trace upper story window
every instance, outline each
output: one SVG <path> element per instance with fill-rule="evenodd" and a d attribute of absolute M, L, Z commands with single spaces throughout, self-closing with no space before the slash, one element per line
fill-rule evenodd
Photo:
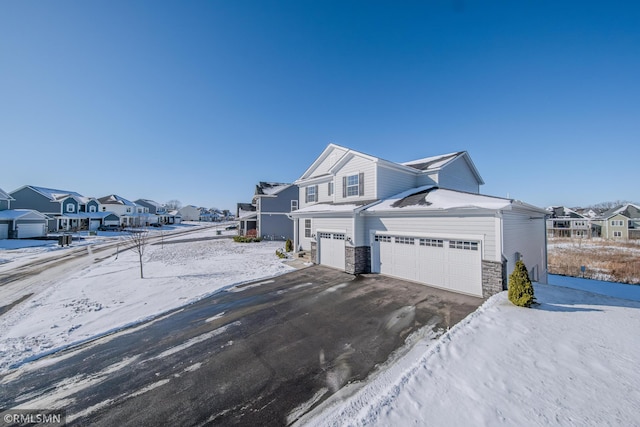
<path fill-rule="evenodd" d="M 90 205 L 89 208 L 89 212 L 96 212 L 96 206 L 94 205 Z"/>
<path fill-rule="evenodd" d="M 307 203 L 310 203 L 317 202 L 317 186 L 306 186 L 305 189 L 306 195 L 305 199 Z"/>
<path fill-rule="evenodd" d="M 362 196 L 364 193 L 364 174 L 362 173 L 353 175 L 347 176 L 342 177 L 343 191 L 342 197 Z"/>
<path fill-rule="evenodd" d="M 70 203 L 66 205 L 66 211 L 69 212 L 74 212 L 75 210 L 75 206 L 71 203 Z"/>
<path fill-rule="evenodd" d="M 359 194 L 359 176 L 357 175 L 352 175 L 347 177 L 346 182 L 347 180 L 346 193 L 347 197 L 352 196 L 358 196 Z"/>
<path fill-rule="evenodd" d="M 612 226 L 623 226 L 623 220 L 612 220 L 611 223 Z"/>
<path fill-rule="evenodd" d="M 127 207 L 126 212 L 130 213 L 132 211 L 130 207 Z"/>
<path fill-rule="evenodd" d="M 292 212 L 297 210 L 298 208 L 298 200 L 291 200 L 291 210 Z"/>

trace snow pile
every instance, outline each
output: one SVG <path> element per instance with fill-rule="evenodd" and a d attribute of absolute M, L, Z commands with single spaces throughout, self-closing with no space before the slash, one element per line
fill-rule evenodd
<path fill-rule="evenodd" d="M 494 296 L 479 309 L 449 331 L 425 350 L 413 351 L 393 366 L 394 375 L 383 372 L 350 397 L 330 399 L 304 425 L 358 426 L 367 425 L 390 426 L 419 425 L 442 426 L 499 425 L 637 425 L 640 396 L 640 372 L 636 367 L 640 348 L 640 342 L 634 338 L 640 328 L 640 302 L 623 300 L 567 288 L 547 285 L 535 285 L 538 307 L 530 309 L 517 308 L 507 300 L 506 291 Z"/>
<path fill-rule="evenodd" d="M 183 243 L 168 243 L 147 246 L 144 267 L 145 278 L 140 280 L 137 254 L 127 250 L 65 277 L 51 278 L 51 282 L 26 301 L 16 306 L 0 317 L 0 372 L 7 370 L 10 366 L 76 343 L 86 341 L 126 326 L 135 324 L 172 309 L 200 299 L 226 287 L 284 273 L 292 269 L 275 256 L 275 250 L 282 246 L 282 242 L 264 242 L 257 244 L 238 244 L 227 238 Z M 202 231 L 198 236 L 204 237 L 216 231 Z M 189 239 L 197 237 L 190 233 Z"/>

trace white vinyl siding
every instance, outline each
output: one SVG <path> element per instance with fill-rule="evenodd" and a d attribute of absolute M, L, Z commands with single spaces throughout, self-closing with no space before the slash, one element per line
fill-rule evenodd
<path fill-rule="evenodd" d="M 383 167 L 378 165 L 377 170 L 377 198 L 381 199 L 389 197 L 418 186 L 416 175 L 410 173 Z"/>
<path fill-rule="evenodd" d="M 334 147 L 331 153 L 320 163 L 316 167 L 308 178 L 316 177 L 327 174 L 333 165 L 342 158 L 346 151 L 338 148 Z"/>
<path fill-rule="evenodd" d="M 439 185 L 441 188 L 445 188 L 474 193 L 479 193 L 479 184 L 466 161 L 463 157 L 459 157 L 447 165 L 439 174 Z"/>
<path fill-rule="evenodd" d="M 502 221 L 503 223 L 503 240 L 504 244 L 503 253 L 507 261 L 507 276 L 512 273 L 515 266 L 516 258 L 516 254 L 520 254 L 530 274 L 535 270 L 532 280 L 539 281 L 546 284 L 546 258 L 542 251 L 545 246 L 545 223 L 543 219 L 530 219 L 531 215 L 527 213 L 504 212 Z"/>

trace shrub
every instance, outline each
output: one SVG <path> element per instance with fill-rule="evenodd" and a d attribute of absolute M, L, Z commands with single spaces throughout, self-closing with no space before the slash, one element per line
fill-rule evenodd
<path fill-rule="evenodd" d="M 293 241 L 292 243 L 291 239 L 287 239 L 285 243 L 285 248 L 286 252 L 292 252 L 293 250 Z"/>
<path fill-rule="evenodd" d="M 279 258 L 283 259 L 288 257 L 288 256 L 282 249 L 278 249 L 276 250 L 276 254 Z"/>
<path fill-rule="evenodd" d="M 257 237 L 257 230 L 255 229 L 251 229 L 246 232 L 246 237 L 250 237 L 253 238 Z"/>
<path fill-rule="evenodd" d="M 233 239 L 235 242 L 244 243 L 260 242 L 262 240 L 258 237 L 240 236 L 234 236 Z"/>
<path fill-rule="evenodd" d="M 530 279 L 525 265 L 522 260 L 517 261 L 513 271 L 509 277 L 508 286 L 508 297 L 511 302 L 517 306 L 526 307 L 530 307 L 535 301 L 533 285 Z"/>

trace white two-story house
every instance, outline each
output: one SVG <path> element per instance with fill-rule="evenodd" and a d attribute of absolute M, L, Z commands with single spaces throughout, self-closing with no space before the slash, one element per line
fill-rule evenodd
<path fill-rule="evenodd" d="M 546 255 L 545 210 L 514 200 L 479 194 L 479 187 L 484 183 L 468 153 L 464 151 L 402 163 L 396 163 L 333 144 L 329 145 L 295 183 L 299 188 L 299 209 L 289 214 L 294 220 L 294 240 L 296 248 L 309 251 L 314 262 L 340 269 L 352 274 L 379 273 L 471 295 L 486 297 L 506 289 L 507 279 L 517 260 L 523 259 L 533 279 L 546 284 Z"/>

